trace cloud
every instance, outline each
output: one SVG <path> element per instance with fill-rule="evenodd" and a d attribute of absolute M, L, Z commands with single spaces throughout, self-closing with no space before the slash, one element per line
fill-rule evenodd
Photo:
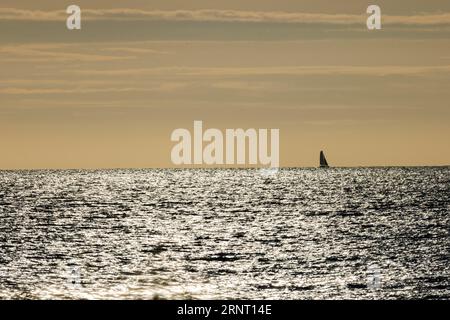
<path fill-rule="evenodd" d="M 107 48 L 102 48 L 102 51 L 111 51 L 116 53 L 119 52 L 137 54 L 149 54 L 164 55 L 173 54 L 173 53 L 166 51 L 151 49 L 146 48 L 128 47 L 105 47 Z"/>
<path fill-rule="evenodd" d="M 1 94 L 10 95 L 23 95 L 46 94 L 63 94 L 74 93 L 78 94 L 93 93 L 128 92 L 132 92 L 141 91 L 141 90 L 134 88 L 97 88 L 93 89 L 81 88 L 68 89 L 58 88 L 26 88 L 8 87 L 6 88 L 1 88 L 0 91 Z"/>
<path fill-rule="evenodd" d="M 15 46 L 6 46 L 0 47 L 0 54 L 2 61 L 15 62 L 15 61 L 22 62 L 52 61 L 71 61 L 92 62 L 111 61 L 132 59 L 135 57 L 129 56 L 117 56 L 107 55 L 91 54 L 63 51 L 57 51 L 65 46 L 47 46 L 49 47 L 22 45 Z"/>
<path fill-rule="evenodd" d="M 52 83 L 53 87 L 21 87 L 17 86 L 0 88 L 0 94 L 7 95 L 40 95 L 63 94 L 84 94 L 105 93 L 154 92 L 172 92 L 187 86 L 187 83 L 173 82 L 159 82 L 143 86 L 143 85 L 130 84 L 127 86 L 123 85 L 119 86 L 121 81 L 110 82 L 106 81 L 102 82 L 91 82 L 101 86 L 101 87 L 86 86 L 91 81 L 81 81 L 73 82 L 73 84 L 78 84 L 78 86 L 71 87 L 54 87 L 72 83 L 65 81 L 56 81 L 58 80 L 48 82 L 44 81 L 39 82 L 40 85 L 47 83 Z M 17 80 L 10 83 L 15 84 L 30 84 L 30 82 L 25 80 Z M 0 82 L 0 84 L 5 84 L 9 82 Z M 116 85 L 112 87 L 111 82 Z M 84 85 L 79 85 L 81 83 Z"/>
<path fill-rule="evenodd" d="M 95 76 L 97 75 L 106 76 L 148 75 L 152 75 L 189 76 L 231 77 L 242 76 L 265 76 L 288 75 L 308 76 L 317 75 L 361 75 L 378 76 L 401 75 L 420 75 L 439 72 L 450 72 L 450 65 L 442 66 L 312 66 L 272 67 L 182 67 L 168 67 L 146 68 L 127 69 L 105 70 L 65 70 L 65 72 Z"/>
<path fill-rule="evenodd" d="M 364 23 L 368 15 L 364 13 L 360 15 L 350 14 L 331 14 L 319 13 L 285 12 L 271 11 L 273 12 L 227 10 L 176 10 L 172 11 L 154 10 L 144 10 L 124 8 L 118 9 L 82 9 L 82 18 L 86 20 L 112 20 L 137 21 L 141 20 L 150 21 L 175 21 L 214 22 L 232 22 L 265 23 L 330 24 L 341 24 L 343 25 Z M 64 10 L 52 11 L 28 10 L 9 8 L 0 8 L 0 20 L 57 21 L 65 20 L 68 16 Z M 445 25 L 450 25 L 450 13 L 441 13 L 437 14 L 426 14 L 406 16 L 392 15 L 383 15 L 383 24 L 402 25 L 418 25 L 422 26 Z"/>

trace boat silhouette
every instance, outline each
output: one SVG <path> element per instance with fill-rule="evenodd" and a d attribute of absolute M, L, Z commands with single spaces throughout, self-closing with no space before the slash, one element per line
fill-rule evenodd
<path fill-rule="evenodd" d="M 328 168 L 329 166 L 324 153 L 323 151 L 320 151 L 320 167 L 323 168 Z"/>

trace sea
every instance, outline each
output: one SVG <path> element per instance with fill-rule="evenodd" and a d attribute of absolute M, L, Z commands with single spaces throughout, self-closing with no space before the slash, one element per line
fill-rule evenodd
<path fill-rule="evenodd" d="M 450 167 L 382 167 L 378 168 L 285 168 L 273 171 L 254 169 L 161 169 L 0 171 L 0 299 L 438 299 L 450 299 Z"/>

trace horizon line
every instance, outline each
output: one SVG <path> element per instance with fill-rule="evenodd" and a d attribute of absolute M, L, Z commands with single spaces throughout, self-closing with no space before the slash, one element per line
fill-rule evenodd
<path fill-rule="evenodd" d="M 200 167 L 185 167 L 179 166 L 181 167 L 96 167 L 64 168 L 8 168 L 10 169 L 0 168 L 0 172 L 5 171 L 76 171 L 83 170 L 87 171 L 118 170 L 256 170 L 291 169 L 324 169 L 317 166 L 291 166 L 269 167 L 220 167 L 216 166 Z M 443 168 L 450 167 L 449 163 L 444 165 L 380 165 L 358 166 L 331 166 L 325 169 L 341 169 L 364 168 L 370 169 L 371 168 Z"/>

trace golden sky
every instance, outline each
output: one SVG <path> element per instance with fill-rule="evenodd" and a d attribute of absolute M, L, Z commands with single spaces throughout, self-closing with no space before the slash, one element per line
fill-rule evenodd
<path fill-rule="evenodd" d="M 170 133 L 177 128 L 192 128 L 194 120 L 203 120 L 204 128 L 280 128 L 280 161 L 282 166 L 317 166 L 319 150 L 325 149 L 330 165 L 337 166 L 422 165 L 450 165 L 450 0 L 376 1 L 383 13 L 383 30 L 369 31 L 366 27 L 366 7 L 373 3 L 357 0 L 338 1 L 246 0 L 120 1 L 92 0 L 88 1 L 2 0 L 0 7 L 0 169 L 49 168 L 172 167 L 170 153 L 174 143 L 170 141 Z M 65 9 L 69 4 L 78 4 L 82 10 L 82 30 L 67 31 Z"/>

